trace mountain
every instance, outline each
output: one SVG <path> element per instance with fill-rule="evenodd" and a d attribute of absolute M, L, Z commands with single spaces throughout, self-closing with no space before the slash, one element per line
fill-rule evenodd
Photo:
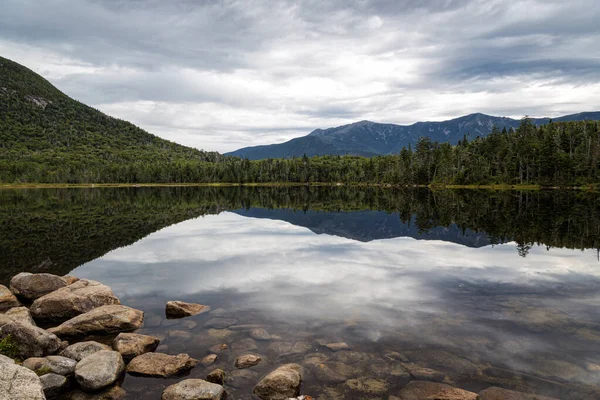
<path fill-rule="evenodd" d="M 309 135 L 278 144 L 248 147 L 225 154 L 249 159 L 282 158 L 322 155 L 343 155 L 348 154 L 366 156 L 384 155 L 397 153 L 403 148 L 410 144 L 414 147 L 420 137 L 428 137 L 435 141 L 456 144 L 466 135 L 471 139 L 489 134 L 494 126 L 501 128 L 518 128 L 520 120 L 503 117 L 496 117 L 478 113 L 446 121 L 438 122 L 418 122 L 409 126 L 377 123 L 369 121 L 363 121 L 334 128 L 313 130 Z M 600 112 L 585 112 L 552 119 L 558 122 L 589 120 L 600 120 Z M 537 125 L 548 123 L 550 118 L 531 119 Z"/>
<path fill-rule="evenodd" d="M 170 163 L 196 160 L 214 161 L 222 157 L 217 153 L 208 153 L 167 141 L 145 131 L 128 122 L 108 116 L 67 96 L 38 74 L 13 61 L 0 57 L 0 181 L 10 182 L 25 175 L 27 181 L 41 181 L 40 177 L 55 174 L 58 182 L 73 182 L 69 171 L 78 171 L 78 176 L 87 176 L 87 181 L 98 181 L 98 173 L 104 169 L 125 169 L 136 163 Z"/>

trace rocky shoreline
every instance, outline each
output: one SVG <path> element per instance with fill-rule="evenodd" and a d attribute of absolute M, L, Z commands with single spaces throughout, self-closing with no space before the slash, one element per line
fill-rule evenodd
<path fill-rule="evenodd" d="M 128 396 L 120 385 L 125 374 L 141 377 L 183 378 L 162 391 L 162 400 L 226 399 L 229 384 L 240 378 L 254 387 L 244 398 L 259 398 L 263 400 L 313 399 L 308 394 L 300 395 L 307 372 L 318 381 L 343 385 L 344 393 L 332 392 L 315 399 L 343 399 L 345 393 L 355 393 L 360 399 L 403 400 L 423 399 L 482 400 L 512 399 L 517 400 L 552 400 L 545 397 L 488 385 L 477 393 L 456 387 L 454 380 L 443 372 L 410 361 L 420 358 L 391 351 L 385 354 L 386 361 L 368 358 L 368 354 L 353 351 L 347 343 L 318 340 L 314 343 L 297 342 L 287 347 L 282 338 L 271 334 L 261 326 L 248 325 L 236 327 L 247 332 L 248 337 L 229 344 L 221 343 L 206 349 L 208 355 L 198 360 L 185 353 L 167 354 L 169 348 L 161 345 L 161 337 L 137 333 L 144 325 L 144 312 L 124 305 L 110 288 L 98 282 L 70 276 L 21 273 L 11 279 L 10 288 L 0 285 L 0 354 L 0 395 L 1 399 L 66 399 L 79 400 L 92 399 L 115 400 Z M 166 319 L 179 319 L 209 313 L 203 328 L 211 335 L 216 336 L 231 332 L 235 321 L 206 305 L 174 301 L 165 303 Z M 305 354 L 300 362 L 287 362 L 258 374 L 253 369 L 264 367 L 265 357 L 256 352 L 258 342 L 269 342 L 267 358 L 274 354 Z M 389 378 L 384 379 L 356 374 L 351 378 L 353 365 L 364 361 L 374 371 Z M 212 369 L 204 379 L 184 379 L 184 375 L 196 367 Z M 221 353 L 230 350 L 235 354 L 234 361 L 216 368 Z M 463 359 L 463 367 L 470 376 L 481 375 L 481 369 Z M 330 359 L 321 352 L 310 352 L 315 345 L 334 355 Z M 188 340 L 193 336 L 188 332 L 181 330 L 172 333 Z M 394 380 L 392 396 L 389 380 Z M 191 329 L 196 323 L 188 320 Z"/>

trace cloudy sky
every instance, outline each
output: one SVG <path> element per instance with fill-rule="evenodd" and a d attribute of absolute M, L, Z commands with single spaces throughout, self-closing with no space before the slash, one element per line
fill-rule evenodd
<path fill-rule="evenodd" d="M 126 119 L 160 136 L 186 145 L 225 152 L 244 146 L 280 142 L 315 130 L 365 119 L 404 124 L 425 120 L 442 120 L 474 112 L 508 116 L 555 116 L 600 108 L 600 8 L 595 0 L 308 0 L 304 1 L 208 0 L 1 0 L 0 27 L 0 54 L 32 68 L 69 95 L 114 116 Z"/>

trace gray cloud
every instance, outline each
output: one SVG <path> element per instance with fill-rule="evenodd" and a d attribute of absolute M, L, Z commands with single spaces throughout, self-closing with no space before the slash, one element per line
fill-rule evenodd
<path fill-rule="evenodd" d="M 163 137 L 197 147 L 225 151 L 248 145 L 271 143 L 306 134 L 316 128 L 325 128 L 364 119 L 397 123 L 444 119 L 472 112 L 482 112 L 519 117 L 523 115 L 552 116 L 599 108 L 600 100 L 600 65 L 596 54 L 600 53 L 599 10 L 594 0 L 556 1 L 528 0 L 520 2 L 497 0 L 394 1 L 390 0 L 317 1 L 211 0 L 202 1 L 114 0 L 5 0 L 0 18 L 0 54 L 24 64 L 42 74 L 67 94 L 117 117 L 127 119 Z"/>

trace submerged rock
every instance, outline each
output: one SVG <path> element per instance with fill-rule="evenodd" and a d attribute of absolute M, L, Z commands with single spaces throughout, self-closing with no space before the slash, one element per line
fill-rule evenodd
<path fill-rule="evenodd" d="M 330 343 L 325 345 L 325 347 L 326 347 L 332 351 L 337 352 L 335 351 L 348 350 L 350 349 L 350 347 L 347 343 L 343 342 L 340 342 L 336 343 Z"/>
<path fill-rule="evenodd" d="M 370 395 L 378 395 L 385 393 L 388 389 L 388 384 L 384 381 L 383 381 L 368 377 L 363 377 L 356 379 L 351 379 L 345 382 L 345 386 L 353 392 L 359 392 Z"/>
<path fill-rule="evenodd" d="M 520 392 L 504 389 L 497 387 L 491 387 L 478 393 L 482 400 L 558 400 L 558 399 L 526 393 Z"/>
<path fill-rule="evenodd" d="M 196 366 L 198 360 L 192 358 L 186 354 L 181 354 L 174 356 L 161 353 L 145 353 L 133 359 L 127 367 L 127 372 L 133 374 L 149 376 L 166 377 L 176 375 L 191 369 Z"/>
<path fill-rule="evenodd" d="M 231 348 L 232 352 L 236 353 L 240 353 L 255 350 L 258 348 L 255 340 L 250 338 L 246 338 L 232 343 Z"/>
<path fill-rule="evenodd" d="M 160 342 L 159 338 L 153 336 L 131 333 L 120 333 L 115 339 L 113 343 L 113 349 L 121 353 L 125 362 L 128 362 L 134 358 L 142 354 L 155 351 Z"/>
<path fill-rule="evenodd" d="M 227 385 L 236 388 L 244 388 L 249 386 L 255 384 L 258 379 L 259 375 L 257 372 L 247 369 L 243 369 L 241 370 L 235 370 L 227 374 L 225 381 Z"/>
<path fill-rule="evenodd" d="M 42 375 L 44 371 L 47 373 L 51 373 L 63 376 L 69 376 L 73 374 L 77 363 L 75 360 L 61 356 L 48 356 L 43 358 L 35 357 L 26 359 L 22 365 L 27 368 L 35 372 L 39 375 Z"/>
<path fill-rule="evenodd" d="M 78 362 L 75 368 L 75 378 L 80 387 L 86 391 L 96 391 L 107 387 L 111 385 L 118 379 L 125 369 L 125 365 L 121 356 L 118 352 L 110 350 L 101 350 L 90 355 Z"/>
<path fill-rule="evenodd" d="M 62 351 L 60 355 L 70 358 L 77 361 L 80 361 L 86 357 L 96 352 L 103 350 L 111 350 L 110 346 L 93 341 L 84 341 L 69 346 Z"/>
<path fill-rule="evenodd" d="M 34 300 L 60 288 L 67 286 L 66 280 L 59 276 L 46 273 L 34 274 L 24 272 L 16 275 L 10 280 L 10 289 L 13 294 L 19 297 L 29 300 Z"/>
<path fill-rule="evenodd" d="M 226 374 L 222 369 L 215 369 L 207 375 L 206 380 L 209 382 L 217 384 L 222 386 L 225 382 Z"/>
<path fill-rule="evenodd" d="M 209 306 L 193 303 L 188 303 L 180 301 L 170 301 L 166 303 L 166 317 L 170 319 L 174 319 L 201 314 L 210 311 L 211 308 Z"/>
<path fill-rule="evenodd" d="M 14 362 L 6 357 L 0 357 L 0 399 L 44 400 L 46 399 L 40 379 L 34 372 L 24 367 L 16 365 Z"/>
<path fill-rule="evenodd" d="M 22 358 L 41 357 L 55 353 L 61 348 L 61 340 L 55 335 L 45 330 L 27 323 L 16 322 L 5 315 L 0 315 L 0 340 L 10 335 L 12 343 L 16 346 L 16 355 Z"/>
<path fill-rule="evenodd" d="M 301 366 L 297 364 L 286 364 L 279 367 L 264 377 L 253 389 L 253 393 L 264 400 L 284 400 L 298 396 L 303 377 L 303 370 Z"/>
<path fill-rule="evenodd" d="M 271 340 L 271 336 L 265 329 L 261 328 L 255 328 L 250 330 L 249 334 L 252 339 L 259 340 Z"/>
<path fill-rule="evenodd" d="M 95 308 L 107 305 L 120 304 L 119 300 L 110 287 L 92 280 L 81 279 L 72 284 L 54 291 L 36 299 L 31 306 L 31 312 L 35 319 L 50 320 L 62 320 L 74 317 L 87 312 Z"/>
<path fill-rule="evenodd" d="M 126 394 L 125 390 L 118 386 L 114 386 L 103 390 L 99 392 L 89 393 L 79 390 L 75 390 L 67 393 L 61 397 L 61 400 L 119 400 L 125 397 Z"/>
<path fill-rule="evenodd" d="M 103 335 L 131 331 L 138 329 L 142 326 L 144 313 L 142 311 L 120 305 L 109 305 L 99 307 L 71 319 L 54 328 L 50 328 L 49 331 L 61 337 L 70 337 L 91 335 L 96 334 Z"/>
<path fill-rule="evenodd" d="M 200 379 L 187 379 L 170 386 L 165 389 L 162 395 L 162 400 L 220 400 L 225 398 L 226 396 L 223 386 Z"/>
<path fill-rule="evenodd" d="M 442 399 L 447 400 L 479 400 L 479 396 L 475 393 L 453 387 L 446 384 L 432 382 L 412 381 L 407 384 L 399 393 L 398 397 L 402 400 Z"/>
<path fill-rule="evenodd" d="M 251 367 L 259 364 L 262 360 L 260 356 L 252 354 L 247 354 L 240 356 L 236 359 L 235 363 L 235 367 L 239 369 L 242 369 Z"/>
<path fill-rule="evenodd" d="M 13 307 L 7 311 L 4 315 L 10 318 L 14 321 L 35 326 L 37 326 L 31 315 L 30 310 L 25 307 Z"/>
<path fill-rule="evenodd" d="M 202 366 L 206 367 L 211 365 L 215 363 L 218 358 L 219 357 L 215 354 L 212 354 L 205 356 L 200 362 Z"/>
<path fill-rule="evenodd" d="M 6 311 L 12 308 L 22 306 L 16 297 L 6 286 L 0 285 L 0 312 Z"/>
<path fill-rule="evenodd" d="M 45 395 L 48 400 L 57 398 L 68 389 L 69 384 L 68 379 L 64 376 L 57 374 L 53 373 L 49 373 L 40 377 L 41 384 Z"/>
<path fill-rule="evenodd" d="M 228 327 L 237 323 L 237 320 L 233 318 L 226 318 L 216 317 L 218 318 L 213 318 L 204 323 L 204 327 L 207 328 L 223 329 L 228 328 Z"/>

